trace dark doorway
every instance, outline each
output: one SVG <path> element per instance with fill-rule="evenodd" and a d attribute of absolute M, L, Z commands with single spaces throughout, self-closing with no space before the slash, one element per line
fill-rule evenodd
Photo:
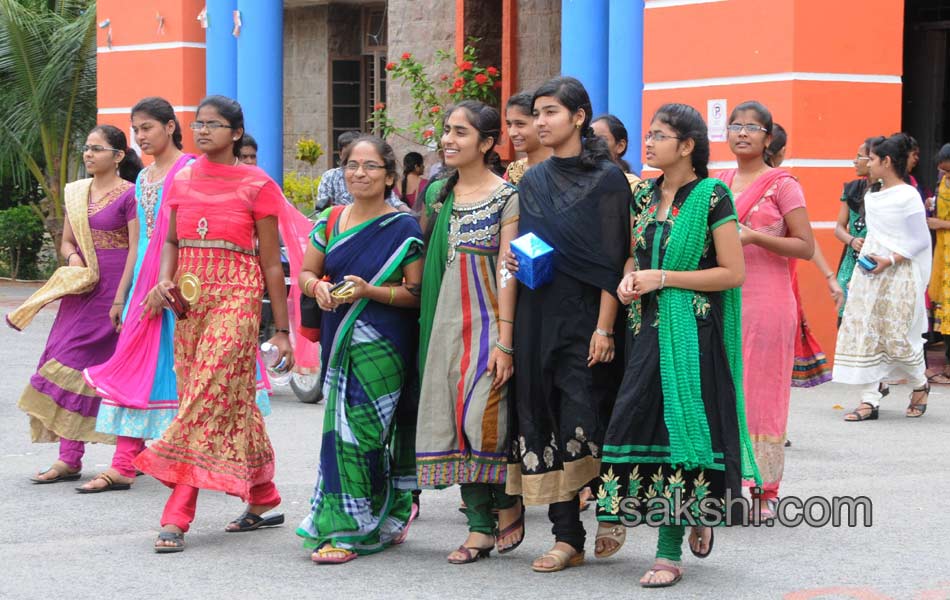
<path fill-rule="evenodd" d="M 936 169 L 934 158 L 941 145 L 950 141 L 950 30 L 950 0 L 907 0 L 905 4 L 905 24 L 904 29 L 902 129 L 912 135 L 919 141 L 921 148 L 919 165 L 914 173 L 922 188 L 929 194 L 933 191 L 936 183 Z"/>

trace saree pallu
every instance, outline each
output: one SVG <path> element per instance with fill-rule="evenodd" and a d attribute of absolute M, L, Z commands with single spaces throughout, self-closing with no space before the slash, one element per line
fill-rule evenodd
<path fill-rule="evenodd" d="M 933 305 L 933 330 L 945 335 L 950 334 L 950 230 L 946 229 L 936 230 L 933 262 L 928 290 L 929 296 Z M 950 221 L 950 175 L 945 175 L 940 182 L 936 198 L 935 215 L 938 219 Z"/>
<path fill-rule="evenodd" d="M 797 307 L 799 330 L 795 340 L 794 361 L 792 376 L 792 387 L 813 387 L 832 380 L 831 368 L 827 363 L 826 357 L 807 323 L 799 290 L 796 265 L 797 261 L 790 260 L 790 271 L 793 291 Z"/>
<path fill-rule="evenodd" d="M 61 438 L 89 442 L 114 443 L 114 436 L 96 431 L 95 426 L 101 398 L 83 379 L 82 369 L 107 360 L 114 350 L 118 336 L 109 318 L 109 312 L 124 269 L 128 251 L 128 221 L 135 218 L 135 200 L 131 184 L 125 183 L 108 194 L 94 206 L 84 202 L 69 207 L 83 214 L 70 214 L 70 223 L 86 218 L 91 250 L 81 242 L 83 259 L 90 265 L 98 264 L 98 279 L 88 291 L 63 296 L 37 369 L 19 400 L 18 407 L 30 416 L 31 437 L 34 442 L 54 442 Z M 74 271 L 78 267 L 65 267 Z"/>
<path fill-rule="evenodd" d="M 415 407 L 410 389 L 415 378 L 415 360 L 418 331 L 418 312 L 363 299 L 322 315 L 321 334 L 325 375 L 324 384 L 325 407 L 319 469 L 309 513 L 295 532 L 304 539 L 304 547 L 319 547 L 328 542 L 364 555 L 380 551 L 404 530 L 412 507 L 411 490 L 415 488 L 414 439 Z M 418 223 L 407 213 L 386 214 L 334 237 L 327 233 L 325 271 L 334 283 L 355 274 L 375 286 L 401 277 L 401 267 L 418 256 L 422 241 Z"/>
<path fill-rule="evenodd" d="M 196 275 L 200 283 L 200 297 L 193 303 L 187 319 L 176 322 L 175 360 L 180 405 L 178 415 L 161 436 L 134 460 L 135 467 L 167 484 L 183 484 L 204 489 L 219 490 L 246 500 L 253 486 L 271 481 L 274 474 L 274 452 L 266 432 L 262 415 L 255 403 L 256 347 L 259 331 L 263 278 L 257 257 L 239 251 L 210 247 L 195 247 L 182 244 L 179 250 L 177 278 L 186 273 Z"/>

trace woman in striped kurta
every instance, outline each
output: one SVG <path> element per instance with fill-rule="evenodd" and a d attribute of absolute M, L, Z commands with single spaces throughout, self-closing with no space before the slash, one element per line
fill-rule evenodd
<path fill-rule="evenodd" d="M 512 371 L 512 339 L 516 285 L 500 283 L 497 258 L 517 233 L 518 201 L 516 189 L 493 174 L 488 167 L 488 160 L 500 132 L 499 112 L 479 102 L 467 101 L 448 111 L 442 141 L 448 166 L 457 169 L 450 177 L 429 186 L 426 196 L 426 216 L 434 224 L 428 246 L 423 285 L 420 363 L 423 367 L 416 445 L 417 474 L 420 488 L 441 488 L 460 483 L 469 527 L 469 539 L 447 557 L 450 563 L 465 564 L 487 556 L 495 543 L 496 524 L 492 509 L 500 511 L 499 553 L 512 550 L 520 543 L 523 523 L 518 498 L 505 493 L 509 437 L 507 381 Z"/>

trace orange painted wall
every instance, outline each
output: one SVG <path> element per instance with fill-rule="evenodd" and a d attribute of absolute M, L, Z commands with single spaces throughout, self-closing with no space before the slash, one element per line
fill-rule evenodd
<path fill-rule="evenodd" d="M 788 159 L 850 162 L 862 140 L 869 136 L 899 131 L 901 119 L 901 85 L 892 81 L 902 72 L 903 3 L 888 0 L 728 0 L 645 10 L 644 72 L 644 131 L 654 110 L 665 102 L 685 102 L 705 114 L 708 99 L 726 99 L 729 110 L 743 100 L 757 99 L 765 104 L 789 133 Z M 789 168 L 804 186 L 810 219 L 814 223 L 834 221 L 839 211 L 842 184 L 856 177 L 849 166 L 800 166 Z M 829 359 L 833 360 L 836 316 L 824 279 L 815 266 L 802 262 L 798 270 L 807 319 Z M 836 269 L 843 248 L 828 228 L 815 228 L 815 237 L 831 267 Z M 791 73 L 844 75 L 885 76 L 886 81 L 865 83 L 800 80 Z M 765 75 L 785 80 L 751 83 L 691 81 L 696 87 L 676 87 L 685 81 Z M 724 141 L 712 143 L 711 161 L 735 160 Z M 650 84 L 663 84 L 671 89 L 650 89 Z"/>
<path fill-rule="evenodd" d="M 97 21 L 110 20 L 113 50 L 108 49 L 107 28 L 97 30 L 97 75 L 99 122 L 113 124 L 129 134 L 129 115 L 127 111 L 112 114 L 119 109 L 128 109 L 145 96 L 161 96 L 177 107 L 195 107 L 205 93 L 205 36 L 197 17 L 205 5 L 203 0 L 140 0 L 133 2 L 126 0 L 99 0 L 97 4 Z M 195 151 L 187 126 L 194 118 L 194 111 L 178 110 L 177 115 L 185 131 L 183 136 L 186 151 Z M 147 44 L 169 44 L 173 46 L 183 42 L 203 45 L 198 47 L 149 48 L 125 51 L 123 47 Z M 164 16 L 164 28 L 160 32 L 157 15 Z"/>

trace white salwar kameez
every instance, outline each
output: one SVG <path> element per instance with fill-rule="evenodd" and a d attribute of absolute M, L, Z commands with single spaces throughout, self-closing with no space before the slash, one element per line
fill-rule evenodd
<path fill-rule="evenodd" d="M 878 275 L 872 275 L 857 266 L 849 286 L 848 299 L 838 333 L 833 378 L 834 382 L 869 385 L 868 394 L 862 394 L 862 400 L 878 406 L 877 384 L 889 378 L 904 377 L 916 388 L 926 385 L 923 336 L 927 331 L 928 324 L 925 303 L 925 292 L 929 281 L 931 265 L 931 242 L 923 204 L 917 190 L 910 185 L 900 184 L 880 191 L 866 193 L 864 204 L 868 234 L 860 255 L 876 255 L 884 258 L 896 254 L 908 259 L 886 269 Z"/>

